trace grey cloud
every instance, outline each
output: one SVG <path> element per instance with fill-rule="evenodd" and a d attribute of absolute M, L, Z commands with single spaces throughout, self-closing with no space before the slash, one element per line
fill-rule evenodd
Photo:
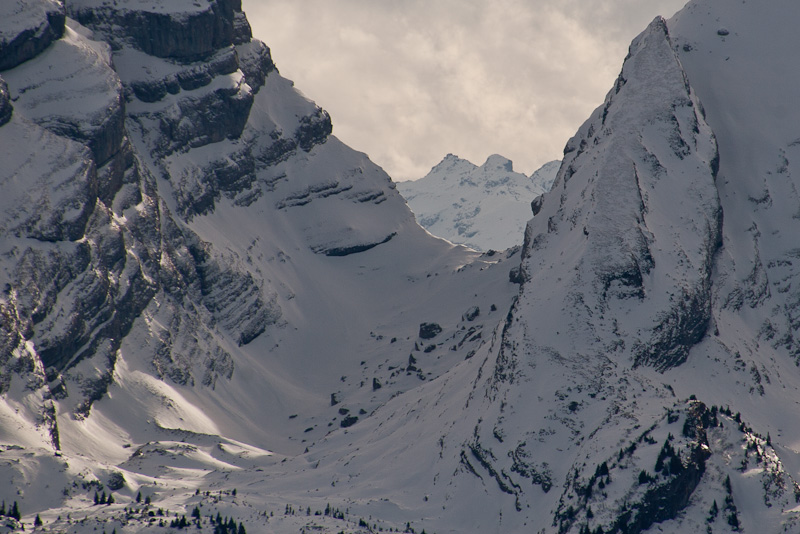
<path fill-rule="evenodd" d="M 518 171 L 530 173 L 547 161 L 560 157 L 563 145 L 605 96 L 620 68 L 630 40 L 657 14 L 669 16 L 683 5 L 684 0 L 402 0 L 379 2 L 372 0 L 244 0 L 244 7 L 256 35 L 270 46 L 281 74 L 296 81 L 298 88 L 332 114 L 335 134 L 353 147 L 367 153 L 396 180 L 420 178 L 449 151 L 480 164 L 489 154 L 500 153 L 513 160 Z"/>

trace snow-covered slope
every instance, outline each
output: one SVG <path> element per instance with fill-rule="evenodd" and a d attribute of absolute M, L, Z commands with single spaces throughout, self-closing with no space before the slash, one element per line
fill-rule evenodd
<path fill-rule="evenodd" d="M 795 76 L 780 74 L 800 42 L 791 27 L 800 19 L 798 5 L 785 1 L 763 4 L 697 0 L 668 22 L 658 18 L 633 42 L 619 78 L 604 102 L 568 143 L 554 188 L 535 203 L 537 214 L 527 226 L 522 264 L 524 284 L 515 306 L 493 342 L 471 360 L 412 399 L 400 399 L 356 435 L 349 441 L 374 444 L 341 461 L 343 443 L 321 447 L 321 459 L 332 463 L 329 473 L 346 472 L 356 495 L 372 484 L 393 497 L 399 508 L 409 507 L 422 494 L 426 528 L 439 531 L 636 532 L 652 529 L 662 532 L 792 531 L 798 529 L 798 441 L 800 430 L 795 413 L 800 391 L 796 362 L 797 309 L 796 274 L 798 183 L 792 169 L 798 111 L 790 105 L 800 97 Z M 391 453 L 403 459 L 404 484 L 372 476 L 388 443 L 413 443 Z"/>
<path fill-rule="evenodd" d="M 270 463 L 299 453 L 331 431 L 360 423 L 388 399 L 444 373 L 483 344 L 481 332 L 499 319 L 519 287 L 508 280 L 520 250 L 484 255 L 435 239 L 419 227 L 389 177 L 367 158 L 333 138 L 330 117 L 277 73 L 266 46 L 252 38 L 239 1 L 209 0 L 162 3 L 92 0 L 46 3 L 20 0 L 0 23 L 3 38 L 27 54 L 0 73 L 0 181 L 4 190 L 0 223 L 0 282 L 0 435 L 3 481 L 0 498 L 18 501 L 28 524 L 36 513 L 65 523 L 70 512 L 110 517 L 119 509 L 91 509 L 93 491 L 114 491 L 119 502 L 129 503 L 139 490 L 166 507 L 166 490 L 175 489 L 177 506 L 186 506 L 180 494 L 212 470 L 237 471 L 256 457 Z M 56 28 L 36 31 L 44 22 Z"/>
<path fill-rule="evenodd" d="M 757 4 L 697 1 L 668 22 L 658 18 L 633 43 L 618 80 L 606 100 L 568 144 L 554 189 L 542 197 L 527 229 L 522 264 L 525 283 L 513 309 L 491 343 L 441 379 L 389 403 L 373 418 L 346 435 L 333 435 L 310 452 L 315 471 L 305 470 L 306 480 L 329 480 L 355 513 L 402 517 L 400 510 L 419 509 L 417 527 L 439 532 L 640 532 L 650 529 L 666 532 L 792 531 L 798 529 L 798 427 L 795 414 L 800 387 L 793 344 L 796 334 L 793 259 L 797 218 L 797 181 L 791 172 L 795 114 L 784 105 L 800 96 L 791 75 L 769 83 L 799 44 L 790 22 L 800 19 L 797 6 L 787 1 L 766 10 Z M 369 495 L 388 495 L 389 503 L 369 499 Z M 777 11 L 784 25 L 773 27 Z"/>
<path fill-rule="evenodd" d="M 19 501 L 27 527 L 39 513 L 48 529 L 76 532 L 176 531 L 168 525 L 197 508 L 196 531 L 220 532 L 217 513 L 252 532 L 369 532 L 381 529 L 435 532 L 792 532 L 800 529 L 800 455 L 797 274 L 800 197 L 796 174 L 800 86 L 792 73 L 800 8 L 789 0 L 762 3 L 695 0 L 669 21 L 658 18 L 633 42 L 616 85 L 568 144 L 553 189 L 535 200 L 521 249 L 481 255 L 433 238 L 419 227 L 385 173 L 331 136 L 329 118 L 276 73 L 266 48 L 251 38 L 235 1 L 191 1 L 159 5 L 131 0 L 82 0 L 67 4 L 68 23 L 45 48 L 0 74 L 0 179 L 3 189 L 0 319 L 0 468 L 2 500 Z M 7 17 L 1 34 L 33 40 L 37 20 Z M 94 492 L 114 494 L 113 504 L 94 505 Z M 522 288 L 508 282 L 514 266 Z"/>
<path fill-rule="evenodd" d="M 424 177 L 418 180 L 398 183 L 398 189 L 405 198 L 420 224 L 430 232 L 453 243 L 463 244 L 478 250 L 503 250 L 520 244 L 522 231 L 531 214 L 530 204 L 533 199 L 550 189 L 559 166 L 559 161 L 549 162 L 529 177 L 513 171 L 512 161 L 498 155 L 492 155 L 479 167 L 450 153 Z"/>

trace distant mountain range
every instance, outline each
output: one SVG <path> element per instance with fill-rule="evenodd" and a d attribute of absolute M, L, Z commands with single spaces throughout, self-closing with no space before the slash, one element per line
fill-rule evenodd
<path fill-rule="evenodd" d="M 444 238 L 453 243 L 466 245 L 480 251 L 503 250 L 521 243 L 521 236 L 526 223 L 532 217 L 531 200 L 550 190 L 561 161 L 553 161 L 546 164 L 529 177 L 514 171 L 512 161 L 498 155 L 492 155 L 479 167 L 450 153 L 424 177 L 418 180 L 397 183 L 397 187 L 408 203 L 420 225 L 436 236 Z"/>

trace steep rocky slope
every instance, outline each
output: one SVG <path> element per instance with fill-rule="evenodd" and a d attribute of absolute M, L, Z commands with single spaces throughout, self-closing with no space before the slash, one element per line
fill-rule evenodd
<path fill-rule="evenodd" d="M 669 22 L 658 18 L 633 42 L 619 78 L 603 103 L 568 143 L 554 188 L 533 203 L 536 215 L 527 226 L 522 256 L 523 287 L 513 308 L 489 345 L 440 380 L 387 404 L 376 418 L 345 436 L 332 436 L 312 452 L 316 468 L 336 483 L 337 492 L 364 505 L 357 512 L 390 514 L 390 506 L 363 498 L 367 488 L 384 495 L 400 510 L 419 509 L 417 528 L 446 532 L 472 531 L 601 532 L 793 531 L 798 524 L 798 428 L 794 414 L 800 389 L 795 354 L 794 239 L 798 205 L 797 182 L 791 171 L 796 134 L 789 104 L 798 97 L 793 75 L 768 83 L 799 43 L 790 26 L 800 15 L 794 3 L 778 2 L 766 10 L 750 2 L 733 5 L 712 0 L 692 2 Z M 347 443 L 359 443 L 359 454 L 348 454 Z"/>
<path fill-rule="evenodd" d="M 424 177 L 418 180 L 398 183 L 398 190 L 405 197 L 419 224 L 435 235 L 444 238 L 453 243 L 463 244 L 477 250 L 503 250 L 520 244 L 520 231 L 531 216 L 530 201 L 549 190 L 555 178 L 560 162 L 549 162 L 530 176 L 515 172 L 511 161 L 498 155 L 492 155 L 479 167 L 450 153 Z"/>
<path fill-rule="evenodd" d="M 148 484 L 185 488 L 197 482 L 188 472 L 175 476 L 165 465 L 142 467 L 137 459 L 169 449 L 173 441 L 236 451 L 227 459 L 200 458 L 197 469 L 234 468 L 245 453 L 294 455 L 332 430 L 360 422 L 387 399 L 447 371 L 482 343 L 480 332 L 507 308 L 517 286 L 508 281 L 514 252 L 484 256 L 433 238 L 419 227 L 389 177 L 374 164 L 333 137 L 330 117 L 277 73 L 266 45 L 252 39 L 246 18 L 236 0 L 181 1 L 155 5 L 137 1 L 76 0 L 65 3 L 16 0 L 3 8 L 0 83 L 0 181 L 3 191 L 0 224 L 0 442 L 4 485 L 0 498 L 19 501 L 24 513 L 43 512 L 50 522 L 64 509 L 81 509 L 92 488 L 115 491 L 122 502 Z M 436 326 L 433 336 L 419 329 L 422 322 Z"/>

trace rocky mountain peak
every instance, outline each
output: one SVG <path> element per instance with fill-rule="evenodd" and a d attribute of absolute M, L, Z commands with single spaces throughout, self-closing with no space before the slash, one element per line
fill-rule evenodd
<path fill-rule="evenodd" d="M 444 157 L 443 160 L 432 168 L 429 174 L 434 172 L 443 180 L 447 180 L 450 176 L 454 176 L 457 172 L 467 171 L 478 167 L 467 160 L 461 158 L 451 153 Z"/>
<path fill-rule="evenodd" d="M 2 58 L 15 58 L 0 68 L 0 128 L 4 155 L 0 183 L 5 191 L 0 219 L 0 279 L 7 292 L 0 298 L 0 367 L 4 377 L 0 391 L 15 392 L 15 382 L 37 383 L 23 396 L 30 409 L 19 417 L 40 421 L 43 412 L 60 412 L 73 420 L 91 418 L 95 404 L 118 385 L 119 367 L 137 362 L 148 375 L 181 387 L 216 387 L 232 379 L 240 348 L 251 344 L 284 316 L 272 276 L 246 259 L 264 227 L 262 222 L 243 249 L 194 221 L 214 214 L 220 205 L 242 211 L 257 202 L 293 229 L 284 233 L 310 256 L 349 256 L 388 242 L 413 221 L 389 179 L 367 160 L 332 139 L 329 115 L 295 91 L 273 66 L 268 47 L 252 39 L 239 1 L 180 1 L 160 4 L 131 1 L 75 0 L 65 7 L 59 1 L 21 0 L 2 4 Z M 364 224 L 376 207 L 392 198 L 383 224 Z M 274 240 L 258 254 L 285 257 Z M 62 444 L 54 419 L 47 419 L 54 445 Z M 148 412 L 148 397 L 138 398 L 142 410 Z M 62 423 L 61 438 L 72 434 Z"/>
<path fill-rule="evenodd" d="M 503 249 L 519 244 L 520 230 L 531 215 L 530 201 L 544 191 L 544 182 L 552 184 L 557 168 L 556 164 L 537 172 L 535 180 L 513 170 L 512 161 L 500 155 L 490 155 L 481 167 L 451 154 L 443 159 L 425 178 L 411 182 L 401 182 L 398 186 L 421 225 L 435 235 L 442 237 L 454 243 L 464 244 L 478 250 Z"/>
<path fill-rule="evenodd" d="M 496 171 L 514 172 L 513 167 L 513 162 L 510 160 L 498 154 L 494 154 L 489 156 L 481 167 L 487 172 Z"/>

